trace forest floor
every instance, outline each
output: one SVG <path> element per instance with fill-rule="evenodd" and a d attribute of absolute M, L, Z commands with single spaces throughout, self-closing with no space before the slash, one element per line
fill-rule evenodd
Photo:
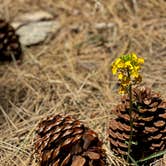
<path fill-rule="evenodd" d="M 23 47 L 23 58 L 21 63 L 6 63 L 0 65 L 0 166 L 33 166 L 37 165 L 33 152 L 33 140 L 36 126 L 40 120 L 48 115 L 53 115 L 61 113 L 71 115 L 82 121 L 88 126 L 97 132 L 104 143 L 104 147 L 109 157 L 109 161 L 110 165 L 120 165 L 121 160 L 115 156 L 109 149 L 107 137 L 107 129 L 109 120 L 112 115 L 111 111 L 118 102 L 120 97 L 117 87 L 117 79 L 111 74 L 111 64 L 119 54 L 134 52 L 140 57 L 146 59 L 142 69 L 143 80 L 141 84 L 150 87 L 155 91 L 161 93 L 162 97 L 166 97 L 166 4 L 165 0 L 147 0 L 143 2 L 134 0 L 86 0 L 5 0 L 0 0 L 0 17 L 11 21 L 16 17 L 25 13 L 40 10 L 46 11 L 54 16 L 54 19 L 58 20 L 61 26 L 57 33 L 52 36 L 50 40 L 30 47 Z"/>

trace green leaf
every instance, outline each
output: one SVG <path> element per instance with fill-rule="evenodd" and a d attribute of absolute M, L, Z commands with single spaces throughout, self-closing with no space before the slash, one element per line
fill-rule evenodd
<path fill-rule="evenodd" d="M 131 141 L 131 144 L 134 145 L 138 145 L 138 142 Z M 130 143 L 127 141 L 125 141 L 125 144 L 128 145 Z"/>
<path fill-rule="evenodd" d="M 166 150 L 162 151 L 159 152 L 155 153 L 154 153 L 151 155 L 143 159 L 137 161 L 137 163 L 143 162 L 154 158 L 157 157 L 161 156 L 162 155 L 166 154 Z"/>

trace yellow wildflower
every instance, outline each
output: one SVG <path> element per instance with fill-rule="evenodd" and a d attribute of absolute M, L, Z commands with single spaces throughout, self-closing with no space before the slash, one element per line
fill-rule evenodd
<path fill-rule="evenodd" d="M 134 53 L 131 54 L 133 60 L 137 61 L 135 60 L 137 60 L 137 55 Z"/>
<path fill-rule="evenodd" d="M 125 63 L 125 67 L 128 68 L 133 68 L 132 63 L 131 65 L 131 61 L 126 61 Z"/>
<path fill-rule="evenodd" d="M 140 74 L 136 71 L 132 71 L 131 74 L 132 77 L 137 78 L 139 75 Z"/>
<path fill-rule="evenodd" d="M 118 69 L 115 65 L 114 67 L 113 65 L 112 70 L 113 75 L 115 75 L 117 72 Z"/>
<path fill-rule="evenodd" d="M 137 84 L 135 83 L 141 82 L 142 78 L 140 74 L 139 73 L 139 69 L 140 71 L 141 67 L 140 65 L 144 63 L 144 59 L 142 58 L 138 58 L 136 54 L 134 53 L 130 53 L 132 54 L 122 55 L 119 59 L 118 57 L 112 65 L 112 72 L 114 75 L 117 74 L 121 85 L 119 91 L 121 92 L 125 92 L 127 91 L 127 87 L 132 84 Z"/>
<path fill-rule="evenodd" d="M 119 73 L 118 78 L 120 80 L 122 80 L 123 76 L 123 74 L 121 73 Z"/>
<path fill-rule="evenodd" d="M 121 60 L 120 58 L 117 58 L 115 62 L 115 65 L 118 65 Z"/>
<path fill-rule="evenodd" d="M 143 64 L 144 63 L 144 59 L 142 58 L 138 58 L 138 62 L 139 64 Z"/>
<path fill-rule="evenodd" d="M 126 90 L 122 85 L 119 89 L 119 93 L 121 94 L 125 94 L 126 92 Z"/>

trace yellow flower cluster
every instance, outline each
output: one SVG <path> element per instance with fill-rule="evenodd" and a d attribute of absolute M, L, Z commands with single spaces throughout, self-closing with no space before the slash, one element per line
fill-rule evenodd
<path fill-rule="evenodd" d="M 120 88 L 119 92 L 122 93 L 128 92 L 127 91 L 127 87 L 130 85 L 135 84 L 141 82 L 142 78 L 139 72 L 140 68 L 141 69 L 140 65 L 144 63 L 144 59 L 142 58 L 138 58 L 136 54 L 134 53 L 130 53 L 132 54 L 123 55 L 115 60 L 112 65 L 112 73 L 115 74 L 113 75 L 118 74 L 118 78 L 120 82 Z"/>

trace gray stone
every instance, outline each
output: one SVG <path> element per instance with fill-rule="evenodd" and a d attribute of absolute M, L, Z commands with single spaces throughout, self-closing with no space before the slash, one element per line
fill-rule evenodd
<path fill-rule="evenodd" d="M 29 22 L 34 22 L 44 20 L 50 20 L 54 18 L 54 16 L 46 11 L 40 10 L 39 11 L 35 11 L 30 13 L 25 13 L 21 15 L 20 15 L 14 19 L 14 21 Z"/>
<path fill-rule="evenodd" d="M 51 35 L 57 31 L 60 27 L 60 26 L 59 22 L 55 21 L 39 21 L 37 22 L 31 22 L 22 26 L 21 27 L 17 29 L 16 33 L 20 36 L 20 41 L 22 45 L 29 46 L 37 44 L 43 41 L 50 35 Z"/>

